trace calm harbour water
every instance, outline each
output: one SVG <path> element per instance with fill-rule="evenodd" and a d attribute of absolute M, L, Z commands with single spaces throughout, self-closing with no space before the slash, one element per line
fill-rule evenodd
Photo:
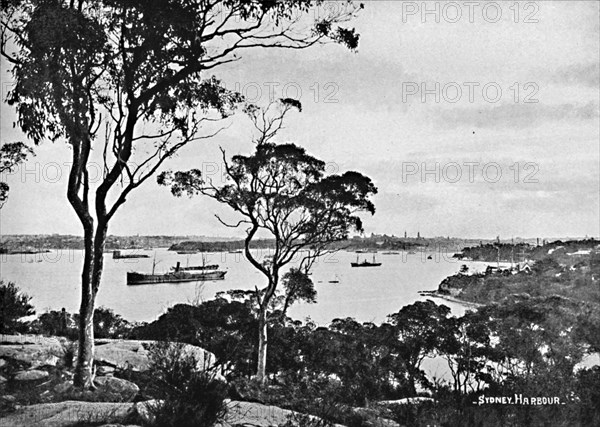
<path fill-rule="evenodd" d="M 433 259 L 427 260 L 428 253 L 389 255 L 377 254 L 377 261 L 384 264 L 379 268 L 351 268 L 350 263 L 358 258 L 372 260 L 372 254 L 359 254 L 341 251 L 318 260 L 314 267 L 312 276 L 318 295 L 316 304 L 300 303 L 290 309 L 289 316 L 303 320 L 308 317 L 319 324 L 328 324 L 333 318 L 352 317 L 361 322 L 369 321 L 379 323 L 385 320 L 387 315 L 396 312 L 403 306 L 425 298 L 418 294 L 418 290 L 434 290 L 445 277 L 456 273 L 464 262 L 452 259 L 450 254 L 431 253 Z M 223 281 L 127 286 L 126 271 L 151 272 L 153 261 L 156 256 L 156 273 L 166 272 L 179 261 L 183 265 L 202 265 L 202 254 L 182 255 L 162 249 L 138 252 L 148 254 L 151 258 L 137 259 L 113 259 L 111 254 L 105 254 L 105 270 L 96 306 L 107 306 L 130 321 L 153 321 L 169 307 L 177 303 L 192 303 L 213 298 L 217 292 L 232 289 L 251 290 L 265 285 L 265 278 L 246 261 L 242 254 L 210 253 L 204 255 L 206 264 L 217 264 L 228 273 Z M 65 250 L 35 255 L 1 255 L 2 280 L 15 282 L 21 289 L 33 297 L 32 302 L 39 314 L 47 310 L 59 310 L 64 307 L 71 312 L 76 312 L 79 306 L 82 251 Z M 436 300 L 451 307 L 454 314 L 461 315 L 465 309 L 460 304 Z M 484 263 L 468 262 L 471 269 L 480 270 L 486 267 Z M 328 283 L 337 279 L 340 283 Z M 269 254 L 264 250 L 262 256 Z"/>
<path fill-rule="evenodd" d="M 326 325 L 336 318 L 352 317 L 361 322 L 384 322 L 388 314 L 396 313 L 403 306 L 428 298 L 418 294 L 418 290 L 434 290 L 444 278 L 457 272 L 462 264 L 467 264 L 472 271 L 483 271 L 488 263 L 459 261 L 451 258 L 451 254 L 425 253 L 390 255 L 377 254 L 377 261 L 384 263 L 381 267 L 367 268 L 351 268 L 350 262 L 357 260 L 357 254 L 342 251 L 320 260 L 315 265 L 312 276 L 318 293 L 316 304 L 298 304 L 289 310 L 290 317 L 303 320 L 309 317 L 319 325 Z M 107 306 L 130 321 L 152 321 L 175 303 L 193 303 L 213 298 L 217 292 L 232 289 L 251 290 L 265 285 L 264 277 L 251 266 L 241 254 L 219 253 L 205 254 L 204 263 L 217 264 L 228 271 L 225 280 L 212 282 L 127 286 L 126 271 L 151 272 L 156 253 L 156 273 L 166 272 L 179 261 L 183 265 L 202 265 L 202 254 L 182 255 L 162 249 L 138 252 L 148 254 L 150 258 L 113 260 L 111 254 L 106 254 L 104 275 L 96 306 Z M 63 306 L 70 312 L 77 312 L 79 306 L 82 251 L 52 251 L 51 253 L 32 255 L 0 255 L 1 279 L 14 282 L 30 296 L 38 314 L 51 310 L 60 310 Z M 441 356 L 424 359 L 422 367 L 430 378 L 451 379 L 447 362 Z M 456 316 L 464 314 L 466 307 L 461 304 L 434 298 L 435 303 L 448 305 Z M 586 357 L 585 366 L 592 366 L 599 363 L 600 357 L 596 353 Z M 359 260 L 372 260 L 372 254 L 359 254 Z M 336 278 L 340 283 L 328 283 Z M 428 254 L 434 259 L 428 260 Z"/>

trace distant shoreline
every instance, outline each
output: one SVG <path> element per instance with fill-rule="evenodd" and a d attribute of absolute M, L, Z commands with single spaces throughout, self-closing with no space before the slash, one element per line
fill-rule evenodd
<path fill-rule="evenodd" d="M 451 302 L 463 305 L 463 306 L 471 308 L 479 308 L 484 306 L 484 304 L 472 302 L 464 300 L 454 297 L 448 295 L 442 294 L 437 291 L 429 291 L 421 290 L 423 291 L 418 291 L 419 295 L 442 299 Z"/>
<path fill-rule="evenodd" d="M 51 251 L 50 249 L 34 250 L 22 249 L 24 250 L 12 250 L 5 252 L 0 252 L 0 254 L 5 255 L 23 255 L 21 254 L 32 255 L 46 253 L 50 253 Z"/>

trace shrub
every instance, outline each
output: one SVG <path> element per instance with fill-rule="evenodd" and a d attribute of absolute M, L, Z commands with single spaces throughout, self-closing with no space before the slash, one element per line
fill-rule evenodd
<path fill-rule="evenodd" d="M 600 366 L 595 366 L 591 368 L 579 371 L 577 375 L 577 381 L 576 385 L 580 409 L 579 414 L 582 424 L 589 425 L 600 425 L 600 405 L 597 404 L 600 400 Z"/>
<path fill-rule="evenodd" d="M 61 355 L 64 366 L 69 369 L 73 368 L 77 352 L 77 346 L 73 341 L 68 341 L 62 344 L 62 353 Z"/>
<path fill-rule="evenodd" d="M 29 325 L 30 331 L 32 333 L 53 336 L 65 336 L 72 340 L 76 340 L 78 336 L 78 331 L 76 327 L 73 315 L 65 311 L 57 311 L 53 310 L 42 314 Z"/>
<path fill-rule="evenodd" d="M 125 338 L 133 326 L 119 315 L 114 313 L 111 309 L 104 307 L 95 308 L 93 320 L 94 324 L 94 334 L 96 338 Z"/>
<path fill-rule="evenodd" d="M 158 386 L 160 402 L 149 407 L 153 420 L 150 426 L 163 427 L 183 427 L 212 426 L 224 418 L 226 411 L 225 399 L 227 395 L 227 387 L 225 383 L 216 378 L 216 368 L 198 370 L 198 361 L 193 355 L 186 352 L 182 344 L 161 342 L 150 348 L 151 371 Z"/>
<path fill-rule="evenodd" d="M 26 294 L 21 292 L 19 288 L 12 282 L 5 284 L 3 280 L 0 280 L 0 333 L 8 334 L 20 331 L 21 324 L 19 318 L 35 314 L 35 311 L 30 303 L 31 297 Z"/>

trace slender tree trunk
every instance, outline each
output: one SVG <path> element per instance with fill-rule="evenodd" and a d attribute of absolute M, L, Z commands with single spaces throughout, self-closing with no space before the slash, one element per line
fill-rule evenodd
<path fill-rule="evenodd" d="M 82 295 L 82 299 L 80 308 L 79 325 L 79 340 L 77 362 L 74 380 L 74 384 L 79 387 L 88 388 L 93 386 L 93 375 L 92 370 L 93 366 L 94 344 L 93 318 L 95 297 L 89 292 L 86 296 Z"/>
<path fill-rule="evenodd" d="M 132 140 L 137 114 L 137 106 L 130 105 L 123 145 L 120 149 L 117 161 L 96 191 L 95 204 L 95 210 L 97 225 L 94 230 L 94 218 L 90 215 L 89 196 L 90 189 L 87 166 L 91 149 L 91 138 L 88 133 L 73 136 L 70 141 L 73 148 L 73 163 L 70 171 L 67 195 L 68 199 L 83 225 L 84 235 L 84 257 L 82 277 L 82 290 L 80 306 L 78 352 L 74 380 L 75 386 L 85 388 L 93 387 L 94 330 L 93 323 L 96 296 L 99 289 L 103 268 L 103 256 L 109 221 L 117 207 L 124 203 L 125 198 L 120 199 L 108 213 L 106 206 L 106 199 L 108 192 L 121 175 L 124 167 L 132 154 Z M 88 122 L 84 128 L 89 128 Z"/>
<path fill-rule="evenodd" d="M 104 221 L 99 223 L 95 234 L 92 239 L 93 233 L 86 233 L 85 242 L 84 262 L 82 278 L 82 289 L 81 302 L 79 316 L 79 334 L 77 362 L 75 371 L 74 384 L 79 387 L 86 388 L 93 387 L 94 333 L 93 320 L 95 308 L 95 300 L 100 284 L 103 268 L 103 258 L 104 246 L 107 230 L 107 226 Z"/>
<path fill-rule="evenodd" d="M 88 388 L 92 386 L 93 376 L 92 377 L 94 345 L 93 319 L 95 298 L 93 283 L 94 257 L 92 232 L 86 229 L 85 234 L 84 262 L 81 283 L 81 301 L 79 315 L 79 322 L 78 326 L 79 330 L 78 349 L 77 360 L 74 379 L 74 384 L 79 387 Z"/>
<path fill-rule="evenodd" d="M 94 221 L 89 212 L 88 199 L 89 188 L 87 178 L 86 165 L 90 150 L 89 140 L 72 140 L 73 154 L 73 162 L 70 173 L 67 193 L 67 197 L 83 226 L 84 248 L 84 253 L 81 280 L 81 301 L 80 306 L 78 352 L 74 380 L 75 386 L 85 388 L 92 385 L 93 342 L 93 314 L 95 298 L 93 283 L 94 259 Z"/>
<path fill-rule="evenodd" d="M 245 253 L 247 258 L 253 266 L 263 273 L 268 279 L 268 285 L 262 299 L 257 290 L 257 297 L 259 309 L 258 320 L 258 356 L 256 374 L 257 380 L 263 385 L 266 381 L 267 346 L 268 347 L 267 327 L 268 325 L 267 318 L 269 303 L 276 290 L 279 278 L 279 267 L 274 265 L 270 271 L 253 257 L 249 247 L 255 234 L 258 230 L 259 226 L 257 222 L 253 220 L 253 227 L 249 230 L 245 240 Z M 274 259 L 277 257 L 277 250 Z"/>
<path fill-rule="evenodd" d="M 409 388 L 410 392 L 413 396 L 417 396 L 416 389 L 416 373 L 418 370 L 414 365 L 410 365 L 407 371 L 409 383 Z"/>
<path fill-rule="evenodd" d="M 266 373 L 267 351 L 268 342 L 267 335 L 267 306 L 262 304 L 259 313 L 258 325 L 259 333 L 258 352 L 257 375 L 257 380 L 262 384 L 266 383 Z"/>

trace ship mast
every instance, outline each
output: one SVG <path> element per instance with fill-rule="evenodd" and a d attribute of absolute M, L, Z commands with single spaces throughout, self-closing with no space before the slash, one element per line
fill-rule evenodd
<path fill-rule="evenodd" d="M 156 259 L 156 253 L 155 251 L 154 256 L 152 268 L 152 275 L 156 274 L 155 273 L 155 268 L 158 263 L 160 263 L 160 261 L 157 262 Z"/>

